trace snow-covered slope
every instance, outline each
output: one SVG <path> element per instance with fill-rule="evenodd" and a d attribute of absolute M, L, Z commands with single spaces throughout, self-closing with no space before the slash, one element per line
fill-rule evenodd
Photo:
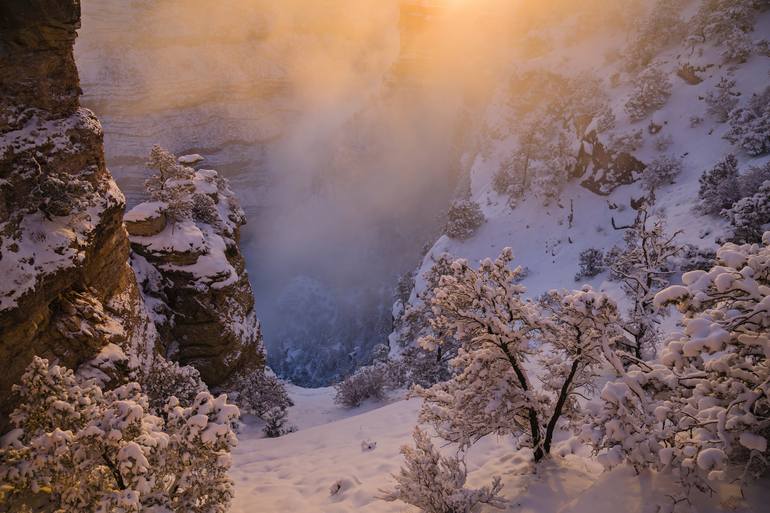
<path fill-rule="evenodd" d="M 296 404 L 290 411 L 291 420 L 301 428 L 297 432 L 275 439 L 263 438 L 247 425 L 235 451 L 231 474 L 237 485 L 232 513 L 273 513 L 302 512 L 325 513 L 417 513 L 416 509 L 400 503 L 389 503 L 378 499 L 381 490 L 393 487 L 390 475 L 401 467 L 400 446 L 410 444 L 419 406 L 418 400 L 400 400 L 372 410 L 374 403 L 355 410 L 343 410 L 332 403 L 333 389 L 305 389 L 291 386 L 290 393 Z M 676 492 L 670 476 L 648 473 L 636 474 L 632 468 L 622 467 L 604 474 L 601 466 L 567 441 L 556 446 L 556 456 L 533 471 L 530 450 L 516 450 L 511 438 L 487 437 L 471 449 L 468 459 L 469 486 L 481 485 L 497 475 L 503 476 L 503 495 L 510 499 L 510 506 L 504 511 L 522 513 L 654 513 L 658 504 L 666 502 L 666 494 Z M 766 480 L 751 488 L 745 500 L 741 500 L 736 488 L 725 485 L 719 504 L 702 497 L 692 505 L 698 513 L 736 512 L 760 513 L 770 499 L 770 481 Z M 448 455 L 454 449 L 448 445 L 444 450 Z"/>
<path fill-rule="evenodd" d="M 768 163 L 770 155 L 751 157 L 723 138 L 729 127 L 707 113 L 705 98 L 725 76 L 736 81 L 735 90 L 742 102 L 765 89 L 770 79 L 770 57 L 755 53 L 743 63 L 724 63 L 719 48 L 707 46 L 694 54 L 683 46 L 674 45 L 659 54 L 654 61 L 672 81 L 672 94 L 663 107 L 642 120 L 633 122 L 624 111 L 624 105 L 630 95 L 633 73 L 626 72 L 620 58 L 598 48 L 625 48 L 627 33 L 605 29 L 576 43 L 554 36 L 551 52 L 533 58 L 516 60 L 514 73 L 536 70 L 552 71 L 568 77 L 586 76 L 599 77 L 616 118 L 615 126 L 602 136 L 606 139 L 640 130 L 645 142 L 632 154 L 645 164 L 667 153 L 682 162 L 682 170 L 674 183 L 656 189 L 652 213 L 665 219 L 668 233 L 682 232 L 677 242 L 707 249 L 717 249 L 717 240 L 729 234 L 724 219 L 697 213 L 699 177 L 727 154 L 736 153 L 741 171 Z M 618 187 L 605 197 L 586 190 L 575 178 L 566 184 L 557 200 L 545 205 L 543 199 L 529 192 L 511 209 L 508 198 L 495 192 L 493 185 L 495 175 L 517 149 L 518 141 L 515 127 L 511 125 L 510 92 L 507 85 L 502 85 L 496 99 L 490 103 L 483 118 L 484 131 L 478 135 L 477 145 L 465 154 L 471 186 L 470 198 L 480 205 L 488 221 L 470 238 L 464 241 L 442 236 L 427 253 L 415 274 L 416 282 L 411 301 L 425 288 L 423 277 L 442 253 L 475 261 L 496 256 L 506 246 L 512 246 L 516 264 L 526 268 L 528 273 L 523 282 L 532 298 L 552 288 L 574 288 L 580 253 L 589 248 L 608 249 L 623 242 L 624 230 L 613 229 L 612 218 L 619 227 L 633 223 L 636 213 L 630 203 L 648 194 L 640 182 Z M 676 74 L 686 64 L 702 69 L 700 83 L 692 86 Z M 604 273 L 592 279 L 580 281 L 611 293 L 618 287 Z M 770 13 L 764 12 L 756 21 L 754 38 L 770 35 Z M 651 135 L 649 127 L 652 122 L 661 130 Z M 623 302 L 622 292 L 616 291 L 614 299 Z M 692 117 L 702 118 L 694 127 Z M 658 140 L 666 140 L 664 147 L 658 147 Z"/>

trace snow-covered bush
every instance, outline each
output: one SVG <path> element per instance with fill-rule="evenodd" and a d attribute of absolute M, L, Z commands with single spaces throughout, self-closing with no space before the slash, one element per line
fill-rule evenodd
<path fill-rule="evenodd" d="M 394 331 L 404 349 L 401 354 L 401 364 L 394 367 L 404 375 L 390 381 L 399 386 L 409 386 L 415 384 L 427 387 L 439 382 L 445 381 L 451 377 L 452 369 L 449 362 L 456 356 L 460 343 L 450 335 L 445 333 L 441 346 L 436 348 L 425 348 L 414 342 L 434 334 L 430 321 L 434 317 L 432 309 L 425 301 L 425 293 L 419 293 L 414 303 L 407 304 L 402 312 L 394 321 Z M 451 273 L 451 266 L 453 259 L 447 252 L 434 258 L 433 266 L 423 276 L 426 290 L 431 290 L 437 286 L 441 276 Z"/>
<path fill-rule="evenodd" d="M 436 317 L 431 320 L 435 335 L 423 338 L 420 343 L 426 348 L 440 347 L 443 342 L 442 334 L 452 334 L 462 345 L 451 363 L 456 372 L 450 380 L 427 389 L 416 386 L 413 392 L 425 400 L 420 416 L 421 421 L 432 425 L 442 438 L 466 447 L 488 434 L 512 434 L 523 445 L 533 448 L 535 461 L 540 461 L 549 451 L 556 425 L 563 416 L 570 416 L 576 406 L 572 396 L 590 383 L 596 367 L 610 349 L 616 318 L 616 307 L 607 297 L 588 288 L 574 293 L 555 293 L 548 309 L 522 298 L 525 288 L 516 283 L 520 268 L 511 271 L 512 251 L 507 247 L 496 260 L 487 259 L 481 262 L 479 269 L 473 269 L 466 260 L 454 260 L 451 274 L 443 276 L 428 298 Z M 539 377 L 545 384 L 543 392 L 533 388 L 527 361 L 538 357 L 540 366 L 547 369 L 548 377 Z M 545 349 L 535 350 L 530 343 L 537 339 Z"/>
<path fill-rule="evenodd" d="M 615 248 L 607 257 L 611 278 L 620 282 L 624 291 L 632 302 L 632 306 L 623 320 L 623 327 L 630 340 L 620 344 L 627 348 L 634 358 L 639 359 L 654 354 L 658 341 L 657 325 L 661 322 L 653 305 L 653 300 L 656 293 L 669 284 L 668 278 L 675 270 L 674 259 L 682 252 L 682 246 L 677 243 L 676 239 L 680 232 L 670 235 L 666 233 L 663 219 L 658 219 L 649 227 L 649 216 L 647 210 L 641 210 L 633 225 L 627 228 L 624 248 Z"/>
<path fill-rule="evenodd" d="M 641 179 L 643 188 L 649 191 L 654 191 L 662 187 L 675 183 L 676 178 L 682 171 L 683 165 L 681 160 L 671 155 L 664 155 L 656 158 L 646 166 L 642 174 Z"/>
<path fill-rule="evenodd" d="M 736 107 L 740 93 L 735 92 L 734 89 L 736 82 L 723 76 L 713 91 L 709 91 L 705 96 L 705 100 L 708 107 L 706 111 L 719 122 L 724 124 L 729 118 L 730 112 Z"/>
<path fill-rule="evenodd" d="M 764 165 L 754 166 L 750 166 L 749 170 L 740 175 L 740 189 L 742 198 L 755 194 L 764 183 L 765 182 L 770 180 L 770 161 L 764 163 Z"/>
<path fill-rule="evenodd" d="M 672 89 L 672 85 L 666 73 L 659 68 L 651 66 L 644 69 L 633 81 L 633 89 L 630 97 L 627 101 L 624 108 L 632 121 L 639 121 L 663 107 L 669 99 Z"/>
<path fill-rule="evenodd" d="M 364 401 L 371 398 L 376 399 L 380 399 L 384 397 L 385 392 L 388 382 L 388 373 L 387 364 L 380 363 L 372 365 L 360 367 L 353 374 L 334 386 L 335 390 L 334 402 L 349 408 L 354 408 L 360 405 Z"/>
<path fill-rule="evenodd" d="M 469 239 L 486 220 L 482 211 L 478 203 L 470 200 L 456 200 L 452 204 L 447 214 L 448 221 L 445 227 L 445 232 L 449 237 L 460 240 Z"/>
<path fill-rule="evenodd" d="M 729 129 L 724 138 L 738 146 L 751 156 L 758 156 L 770 152 L 770 87 L 768 87 L 760 94 L 754 94 L 746 106 L 733 109 L 728 118 Z"/>
<path fill-rule="evenodd" d="M 33 159 L 34 168 L 31 172 L 31 179 L 36 182 L 30 193 L 27 203 L 34 209 L 38 209 L 49 219 L 60 216 L 66 216 L 89 207 L 86 200 L 93 196 L 93 185 L 86 180 L 62 170 L 55 169 L 43 171 L 37 161 Z"/>
<path fill-rule="evenodd" d="M 241 410 L 264 419 L 267 413 L 276 408 L 285 410 L 294 405 L 284 385 L 270 369 L 261 369 L 246 375 L 242 374 L 236 377 L 228 389 L 236 393 L 236 402 Z"/>
<path fill-rule="evenodd" d="M 151 150 L 147 166 L 156 172 L 145 181 L 145 187 L 152 200 L 165 203 L 164 213 L 171 221 L 181 221 L 191 218 L 193 205 L 192 197 L 194 192 L 194 186 L 192 181 L 194 170 L 178 163 L 175 156 L 167 150 L 155 144 Z"/>
<path fill-rule="evenodd" d="M 265 425 L 263 431 L 268 438 L 276 438 L 292 432 L 296 431 L 296 427 L 288 424 L 288 414 L 286 408 L 275 406 L 264 413 L 262 417 L 265 422 Z"/>
<path fill-rule="evenodd" d="M 590 248 L 581 252 L 579 256 L 579 270 L 575 277 L 575 282 L 585 278 L 592 278 L 605 271 L 606 267 L 604 257 L 604 253 L 602 250 L 594 248 Z"/>
<path fill-rule="evenodd" d="M 722 54 L 727 61 L 744 61 L 755 49 L 750 35 L 760 10 L 767 7 L 766 3 L 750 0 L 707 0 L 702 2 L 698 11 L 688 22 L 690 29 L 687 41 L 690 46 L 694 47 L 699 44 L 710 43 L 722 49 Z"/>
<path fill-rule="evenodd" d="M 128 383 L 106 392 L 93 382 L 80 379 L 71 371 L 35 356 L 16 389 L 20 403 L 11 416 L 14 429 L 3 437 L 0 452 L 0 481 L 7 485 L 4 499 L 13 511 L 32 495 L 46 493 L 49 504 L 57 511 L 90 513 L 96 511 L 140 512 L 149 510 L 178 512 L 221 513 L 226 511 L 233 495 L 232 483 L 227 474 L 230 463 L 230 450 L 237 443 L 233 428 L 239 414 L 235 406 L 228 404 L 224 395 L 215 398 L 207 392 L 200 392 L 188 407 L 182 407 L 174 396 L 170 397 L 164 407 L 165 419 L 151 414 L 149 402 L 138 383 Z"/>
<path fill-rule="evenodd" d="M 681 2 L 674 0 L 658 0 L 653 6 L 648 16 L 643 18 L 631 42 L 626 50 L 626 62 L 629 69 L 635 70 L 647 67 L 657 54 L 667 46 L 679 42 L 685 35 L 686 31 L 685 26 L 680 16 Z"/>
<path fill-rule="evenodd" d="M 743 198 L 738 201 L 730 208 L 723 211 L 722 215 L 728 219 L 733 229 L 732 241 L 737 242 L 758 242 L 761 238 L 763 231 L 769 227 L 770 223 L 770 180 L 759 187 L 755 194 Z"/>
<path fill-rule="evenodd" d="M 504 504 L 503 499 L 499 496 L 502 486 L 500 478 L 496 476 L 490 485 L 477 489 L 466 489 L 467 470 L 463 461 L 457 457 L 445 457 L 438 452 L 425 432 L 416 427 L 413 436 L 415 447 L 403 446 L 401 450 L 406 464 L 394 478 L 396 483 L 393 491 L 383 491 L 382 499 L 389 502 L 400 501 L 415 506 L 423 513 L 472 513 L 481 504 L 502 508 Z"/>
<path fill-rule="evenodd" d="M 739 181 L 738 164 L 736 157 L 729 153 L 712 168 L 705 171 L 699 180 L 700 185 L 698 194 L 699 200 L 698 209 L 705 214 L 718 215 L 725 209 L 730 208 L 741 196 Z"/>
<path fill-rule="evenodd" d="M 192 366 L 180 366 L 177 362 L 172 362 L 160 357 L 155 357 L 147 370 L 139 378 L 142 391 L 147 395 L 151 413 L 156 415 L 163 416 L 164 409 L 169 397 L 173 396 L 177 398 L 181 404 L 187 406 L 191 404 L 200 392 L 208 391 L 206 385 L 202 382 L 199 372 Z"/>
<path fill-rule="evenodd" d="M 684 331 L 671 334 L 658 363 L 633 368 L 618 381 L 607 383 L 601 394 L 602 404 L 594 406 L 594 421 L 582 430 L 582 438 L 593 444 L 605 465 L 610 466 L 626 461 L 636 467 L 672 471 L 689 492 L 693 487 L 703 491 L 711 491 L 710 482 L 737 479 L 741 481 L 767 472 L 767 445 L 770 438 L 770 377 L 768 329 L 770 325 L 770 233 L 765 233 L 763 244 L 745 245 L 725 244 L 717 253 L 718 264 L 708 270 L 690 271 L 682 277 L 683 284 L 667 288 L 655 296 L 655 307 L 674 303 L 684 315 Z"/>
<path fill-rule="evenodd" d="M 494 175 L 492 185 L 494 191 L 509 198 L 509 202 L 512 208 L 523 195 L 525 191 L 525 184 L 523 178 L 524 171 L 522 168 L 521 155 L 517 154 L 503 163 L 499 169 Z"/>

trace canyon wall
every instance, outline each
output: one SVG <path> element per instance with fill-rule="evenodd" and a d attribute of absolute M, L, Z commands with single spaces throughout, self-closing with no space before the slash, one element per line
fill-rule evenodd
<path fill-rule="evenodd" d="M 136 367 L 150 360 L 160 346 L 157 331 L 138 288 L 134 272 L 129 264 L 130 242 L 123 221 L 126 200 L 105 165 L 102 125 L 91 111 L 80 106 L 80 84 L 72 49 L 80 23 L 80 4 L 78 0 L 4 0 L 0 6 L 0 362 L 0 432 L 4 430 L 14 400 L 11 390 L 35 354 L 75 369 L 96 356 L 107 347 L 119 347 Z M 206 358 L 241 365 L 239 344 L 229 344 L 225 349 L 192 363 L 205 365 Z M 253 299 L 245 277 L 241 293 L 247 298 L 218 297 L 222 304 L 232 301 L 245 304 L 251 318 Z M 204 335 L 214 340 L 224 335 L 208 330 Z M 261 359 L 252 357 L 249 366 L 256 368 Z M 187 291 L 187 300 L 195 302 L 195 294 Z M 229 250 L 239 255 L 237 245 Z M 220 372 L 229 376 L 232 368 Z"/>
<path fill-rule="evenodd" d="M 0 5 L 0 203 L 0 361 L 4 362 L 0 380 L 0 428 L 14 400 L 9 392 L 35 354 L 74 368 L 95 356 L 107 344 L 114 343 L 140 357 L 151 354 L 154 332 L 147 317 L 128 261 L 129 251 L 128 237 L 123 226 L 124 198 L 106 167 L 103 151 L 103 130 L 93 113 L 79 106 L 80 87 L 72 49 L 81 18 L 78 0 L 9 0 Z"/>

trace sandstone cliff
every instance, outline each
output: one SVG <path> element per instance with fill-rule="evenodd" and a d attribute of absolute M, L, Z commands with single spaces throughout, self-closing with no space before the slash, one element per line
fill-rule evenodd
<path fill-rule="evenodd" d="M 196 367 L 208 386 L 223 386 L 238 372 L 242 374 L 264 367 L 264 357 L 258 321 L 254 309 L 254 299 L 238 244 L 240 227 L 245 223 L 245 217 L 227 181 L 214 170 L 193 168 L 188 165 L 176 162 L 172 155 L 156 146 L 151 159 L 159 172 L 148 181 L 148 189 L 153 200 L 138 205 L 126 214 L 126 222 L 133 250 L 132 264 L 161 337 L 161 348 L 168 358 Z"/>
<path fill-rule="evenodd" d="M 147 368 L 158 352 L 197 367 L 209 385 L 222 385 L 238 371 L 241 375 L 263 368 L 264 359 L 252 293 L 238 247 L 238 229 L 245 220 L 228 185 L 214 172 L 178 166 L 190 173 L 188 184 L 177 183 L 175 191 L 190 186 L 193 213 L 206 209 L 207 223 L 166 218 L 167 204 L 157 202 L 145 220 L 135 212 L 127 220 L 133 234 L 134 264 L 143 286 L 143 297 L 129 260 L 131 250 L 123 219 L 125 200 L 105 165 L 102 127 L 92 112 L 79 106 L 80 86 L 72 48 L 80 22 L 79 0 L 8 0 L 0 4 L 0 277 L 0 410 L 0 432 L 13 405 L 11 389 L 35 354 L 87 373 L 86 362 L 108 362 L 110 354 L 128 355 L 131 368 Z M 187 244 L 186 248 L 173 247 L 175 243 Z M 159 338 L 155 323 L 163 330 Z"/>
<path fill-rule="evenodd" d="M 77 0 L 5 0 L 0 6 L 0 277 L 0 361 L 4 362 L 0 376 L 0 428 L 13 400 L 9 391 L 34 355 L 40 355 L 74 368 L 90 359 L 111 342 L 141 358 L 150 354 L 154 345 L 155 331 L 145 312 L 128 259 L 130 245 L 123 225 L 124 199 L 106 167 L 103 152 L 103 132 L 93 113 L 78 106 L 80 90 L 72 49 L 81 10 Z"/>

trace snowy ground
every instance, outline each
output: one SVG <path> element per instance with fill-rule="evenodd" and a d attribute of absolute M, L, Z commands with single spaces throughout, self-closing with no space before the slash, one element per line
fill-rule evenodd
<path fill-rule="evenodd" d="M 400 446 L 411 442 L 411 433 L 416 422 L 419 400 L 399 400 L 383 406 L 371 403 L 354 410 L 344 410 L 333 404 L 331 388 L 309 389 L 291 387 L 290 392 L 296 404 L 291 410 L 292 421 L 300 430 L 277 439 L 264 439 L 255 426 L 246 426 L 234 455 L 232 474 L 236 484 L 236 495 L 232 513 L 389 513 L 418 511 L 401 503 L 387 503 L 376 498 L 380 489 L 391 487 L 390 475 L 401 466 Z M 658 505 L 667 503 L 667 495 L 676 493 L 671 476 L 648 473 L 636 475 L 631 468 L 621 467 L 607 473 L 579 447 L 574 455 L 569 440 L 557 445 L 553 459 L 544 463 L 535 471 L 531 464 L 531 450 L 516 450 L 510 438 L 488 437 L 473 447 L 468 460 L 469 486 L 481 486 L 497 475 L 502 476 L 505 487 L 502 494 L 511 502 L 507 511 L 521 513 L 655 513 Z M 725 486 L 717 500 L 710 501 L 704 495 L 695 501 L 693 511 L 700 513 L 732 512 L 763 513 L 770 500 L 770 479 L 751 487 L 744 501 L 736 489 Z M 364 450 L 362 442 L 377 442 L 374 450 Z M 330 491 L 339 482 L 341 490 L 334 495 Z"/>

